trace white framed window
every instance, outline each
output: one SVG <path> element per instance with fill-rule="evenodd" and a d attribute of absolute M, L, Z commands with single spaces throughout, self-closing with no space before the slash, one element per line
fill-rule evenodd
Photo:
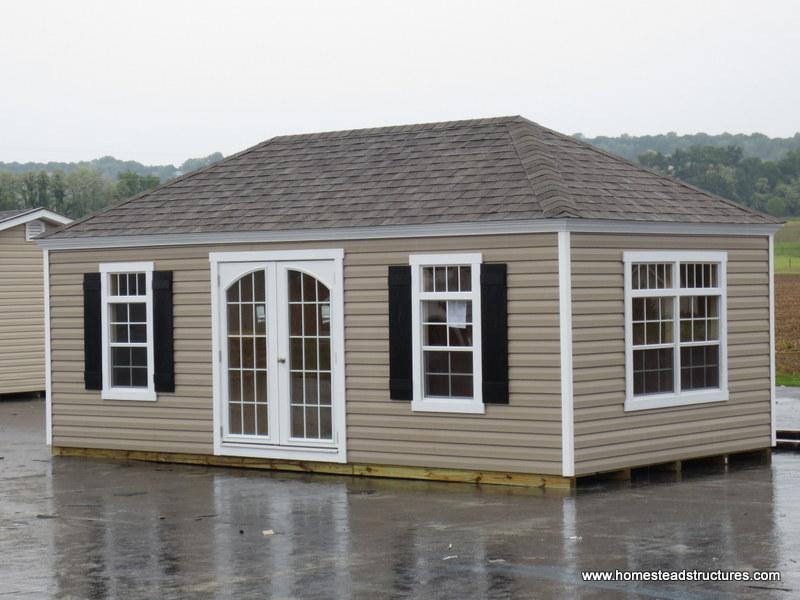
<path fill-rule="evenodd" d="M 100 265 L 101 283 L 102 370 L 103 376 L 102 398 L 109 400 L 132 400 L 155 401 L 153 327 L 152 262 L 137 262 L 133 263 L 104 263 Z"/>
<path fill-rule="evenodd" d="M 410 256 L 412 301 L 412 346 L 413 390 L 412 411 L 485 413 L 482 397 L 480 277 L 481 254 L 465 254 L 430 254 Z"/>
<path fill-rule="evenodd" d="M 625 410 L 640 410 L 728 400 L 726 288 L 727 252 L 653 251 L 652 252 L 624 252 L 626 389 Z"/>

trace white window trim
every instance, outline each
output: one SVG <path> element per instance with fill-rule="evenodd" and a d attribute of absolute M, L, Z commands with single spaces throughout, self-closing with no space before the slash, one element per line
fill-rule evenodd
<path fill-rule="evenodd" d="M 153 303 L 152 286 L 152 278 L 154 267 L 154 262 L 120 262 L 118 263 L 101 263 L 99 267 L 101 275 L 101 320 L 102 342 L 102 366 L 103 388 L 101 394 L 103 400 L 157 401 L 157 396 L 154 385 Z M 127 388 L 111 387 L 109 328 L 109 310 L 110 298 L 108 286 L 109 275 L 115 273 L 128 273 L 131 272 L 144 272 L 146 279 L 146 293 L 144 300 L 146 305 L 147 333 L 148 388 Z M 143 297 L 131 297 L 126 300 L 133 302 L 140 302 Z"/>
<path fill-rule="evenodd" d="M 439 412 L 485 414 L 485 407 L 482 397 L 482 367 L 480 269 L 482 262 L 482 253 L 464 253 L 462 254 L 419 254 L 408 257 L 411 269 L 412 323 L 412 360 L 413 398 L 411 404 L 412 412 Z M 473 395 L 471 399 L 457 400 L 445 398 L 425 398 L 423 392 L 422 354 L 421 335 L 420 306 L 422 300 L 437 298 L 441 293 L 421 293 L 421 267 L 426 266 L 447 266 L 450 265 L 471 265 L 471 275 L 472 291 L 468 293 L 458 292 L 457 294 L 472 301 L 473 327 Z"/>
<path fill-rule="evenodd" d="M 631 411 L 675 407 L 704 403 L 727 401 L 729 397 L 727 363 L 727 252 L 687 251 L 636 251 L 623 254 L 624 270 L 625 368 L 626 385 L 624 411 Z M 696 390 L 674 393 L 633 396 L 633 376 L 632 309 L 631 263 L 675 263 L 673 267 L 674 287 L 667 290 L 641 290 L 636 296 L 674 296 L 718 295 L 720 304 L 719 309 L 719 388 Z M 677 267 L 678 262 L 719 263 L 719 288 L 704 288 L 680 289 L 680 273 Z M 680 381 L 680 365 L 677 361 L 674 366 L 675 389 L 678 389 Z M 675 322 L 680 323 L 679 309 L 674 316 Z M 680 347 L 679 336 L 674 343 Z"/>

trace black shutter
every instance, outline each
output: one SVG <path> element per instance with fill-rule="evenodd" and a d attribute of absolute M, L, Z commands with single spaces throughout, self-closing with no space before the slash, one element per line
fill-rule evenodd
<path fill-rule="evenodd" d="M 102 390 L 102 355 L 101 347 L 102 343 L 101 328 L 101 273 L 84 273 L 83 283 L 84 307 L 84 374 L 85 390 Z"/>
<path fill-rule="evenodd" d="M 412 400 L 412 346 L 411 335 L 412 331 L 411 316 L 411 266 L 389 266 L 388 275 L 389 297 L 389 333 L 390 355 L 390 399 L 395 400 Z"/>
<path fill-rule="evenodd" d="M 154 386 L 156 392 L 175 392 L 174 369 L 173 303 L 173 291 L 172 287 L 173 275 L 172 271 L 154 271 L 152 281 L 153 313 L 154 351 Z"/>
<path fill-rule="evenodd" d="M 506 268 L 506 264 L 482 264 L 481 269 L 481 314 L 483 399 L 484 403 L 509 404 L 508 383 L 508 346 Z"/>

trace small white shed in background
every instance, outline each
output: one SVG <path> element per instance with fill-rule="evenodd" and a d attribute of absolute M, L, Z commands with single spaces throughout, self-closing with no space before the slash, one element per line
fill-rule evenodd
<path fill-rule="evenodd" d="M 68 223 L 70 219 L 46 209 L 35 208 L 22 210 L 0 211 L 0 397 L 11 394 L 38 392 L 45 390 L 44 275 L 43 251 L 35 243 L 34 239 L 49 229 Z"/>

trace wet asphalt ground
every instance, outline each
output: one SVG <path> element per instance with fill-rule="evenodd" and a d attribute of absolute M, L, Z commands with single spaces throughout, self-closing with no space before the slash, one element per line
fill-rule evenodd
<path fill-rule="evenodd" d="M 754 464 L 685 473 L 680 481 L 668 475 L 631 484 L 592 484 L 569 496 L 510 488 L 308 475 L 279 475 L 256 471 L 73 458 L 51 458 L 43 441 L 43 401 L 3 401 L 0 410 L 0 598 L 156 599 L 161 598 L 654 598 L 675 599 L 800 597 L 800 453 L 776 453 L 771 466 Z M 781 570 L 783 578 L 780 583 L 584 583 L 580 574 L 585 569 Z"/>

